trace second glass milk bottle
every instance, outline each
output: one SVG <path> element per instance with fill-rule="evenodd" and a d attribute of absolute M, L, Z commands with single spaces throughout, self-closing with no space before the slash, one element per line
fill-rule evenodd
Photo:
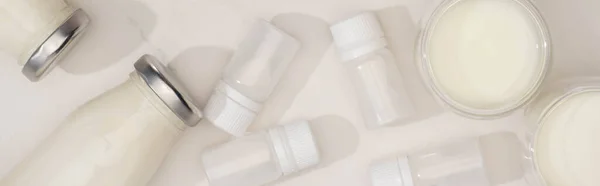
<path fill-rule="evenodd" d="M 160 165 L 174 143 L 178 140 L 185 129 L 198 123 L 201 117 L 193 102 L 188 98 L 187 93 L 175 77 L 154 58 L 150 56 L 143 56 L 135 65 L 135 72 L 131 73 L 128 81 L 94 99 L 73 112 L 33 153 L 14 168 L 0 183 L 3 186 L 139 186 L 146 185 Z"/>
<path fill-rule="evenodd" d="M 402 77 L 396 63 L 394 56 L 391 51 L 387 49 L 387 43 L 382 29 L 376 15 L 370 12 L 366 12 L 346 20 L 339 22 L 331 27 L 331 31 L 341 59 L 345 65 L 349 68 L 349 73 L 354 83 L 365 121 L 368 127 L 373 128 L 392 124 L 396 124 L 409 118 L 416 113 L 412 102 L 408 96 L 402 81 Z"/>
<path fill-rule="evenodd" d="M 22 67 L 22 73 L 31 81 L 38 81 L 52 69 L 60 59 L 59 58 L 68 51 L 83 32 L 89 23 L 89 19 L 87 15 L 83 10 L 74 8 L 63 0 L 0 0 L 0 49 L 19 61 L 18 62 Z"/>

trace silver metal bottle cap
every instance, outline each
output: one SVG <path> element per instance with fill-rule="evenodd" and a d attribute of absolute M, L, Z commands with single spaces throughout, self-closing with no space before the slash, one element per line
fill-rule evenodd
<path fill-rule="evenodd" d="M 202 117 L 202 114 L 188 95 L 185 89 L 176 77 L 172 75 L 168 69 L 154 57 L 150 55 L 144 55 L 133 65 L 138 74 L 170 110 L 174 113 L 188 126 L 192 127 L 198 124 Z"/>
<path fill-rule="evenodd" d="M 31 81 L 36 82 L 40 80 L 56 66 L 56 63 L 61 55 L 68 51 L 83 32 L 88 25 L 90 21 L 87 14 L 82 9 L 77 9 L 71 14 L 69 18 L 56 29 L 35 51 L 26 62 L 21 72 Z"/>

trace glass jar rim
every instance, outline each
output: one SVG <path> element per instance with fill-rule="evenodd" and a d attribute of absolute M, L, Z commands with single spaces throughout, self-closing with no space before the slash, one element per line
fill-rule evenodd
<path fill-rule="evenodd" d="M 570 98 L 579 95 L 586 93 L 593 92 L 600 92 L 600 85 L 583 85 L 581 86 L 575 87 L 561 94 L 555 98 L 548 104 L 544 108 L 539 115 L 535 121 L 537 127 L 533 133 L 533 137 L 529 146 L 533 152 L 531 158 L 533 162 L 533 166 L 537 173 L 538 179 L 545 185 L 547 185 L 543 176 L 539 168 L 538 159 L 535 153 L 535 149 L 537 149 L 538 139 L 539 134 L 541 130 L 545 125 L 545 121 L 550 113 L 551 113 Z"/>
<path fill-rule="evenodd" d="M 443 101 L 447 107 L 449 107 L 458 114 L 471 118 L 478 119 L 490 119 L 502 117 L 528 104 L 539 94 L 539 90 L 551 66 L 551 58 L 552 48 L 549 30 L 542 16 L 534 5 L 527 0 L 513 0 L 524 8 L 533 20 L 536 26 L 542 44 L 540 58 L 541 56 L 541 62 L 539 74 L 537 74 L 533 84 L 519 100 L 505 104 L 499 108 L 489 109 L 475 108 L 461 103 L 455 100 L 449 95 L 445 91 L 441 90 L 439 83 L 432 69 L 430 60 L 428 57 L 428 48 L 432 33 L 440 18 L 452 7 L 458 3 L 466 0 L 445 0 L 437 6 L 424 26 L 420 35 L 417 47 L 417 59 L 419 59 L 421 74 L 426 83 L 437 96 L 439 100 Z"/>

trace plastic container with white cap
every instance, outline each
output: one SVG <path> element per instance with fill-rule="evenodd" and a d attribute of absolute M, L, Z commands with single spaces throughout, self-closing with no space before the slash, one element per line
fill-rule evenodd
<path fill-rule="evenodd" d="M 242 136 L 253 121 L 257 114 L 261 109 L 263 103 L 267 100 L 300 47 L 300 43 L 292 37 L 265 21 L 257 21 L 253 26 L 248 34 L 240 44 L 238 49 L 225 69 L 222 80 L 217 86 L 210 98 L 208 103 L 204 110 L 205 116 L 211 123 L 229 133 L 236 136 Z"/>
<path fill-rule="evenodd" d="M 258 186 L 274 182 L 280 178 L 306 169 L 315 166 L 320 163 L 320 152 L 308 121 L 299 121 L 293 123 L 273 128 L 242 137 L 235 140 L 205 151 L 202 156 L 202 160 L 207 177 L 211 186 Z"/>
<path fill-rule="evenodd" d="M 372 165 L 370 171 L 372 186 L 481 186 L 504 185 L 518 185 L 539 186 L 541 185 L 529 184 L 529 175 L 535 175 L 535 170 L 525 170 L 528 161 L 523 155 L 525 151 L 523 144 L 514 133 L 504 132 L 487 135 L 472 139 L 453 143 L 436 148 L 432 148 L 411 153 L 407 156 L 400 156 L 378 162 Z"/>
<path fill-rule="evenodd" d="M 62 0 L 0 0 L 0 42 L 0 49 L 14 58 L 17 59 L 19 64 L 23 66 L 22 73 L 31 81 L 38 81 L 52 69 L 60 59 L 58 58 L 62 55 L 70 48 L 84 31 L 90 20 L 83 10 L 74 8 Z"/>
<path fill-rule="evenodd" d="M 341 59 L 346 66 L 349 67 L 349 72 L 356 88 L 358 97 L 365 121 L 368 127 L 373 128 L 391 124 L 397 124 L 410 118 L 416 114 L 414 106 L 407 92 L 401 75 L 393 55 L 387 48 L 387 42 L 380 24 L 376 15 L 370 12 L 366 12 L 346 20 L 337 23 L 331 26 L 331 31 Z"/>

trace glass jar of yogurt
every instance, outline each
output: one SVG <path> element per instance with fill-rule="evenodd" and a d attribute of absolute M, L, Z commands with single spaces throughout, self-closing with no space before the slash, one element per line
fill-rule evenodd
<path fill-rule="evenodd" d="M 526 0 L 445 0 L 436 7 L 431 15 L 423 19 L 422 31 L 417 44 L 417 56 L 424 80 L 441 101 L 455 112 L 468 117 L 479 119 L 496 118 L 507 114 L 527 104 L 536 96 L 549 68 L 551 61 L 551 45 L 548 29 L 540 14 L 532 3 Z"/>
<path fill-rule="evenodd" d="M 528 143 L 528 156 L 533 160 L 531 166 L 538 174 L 543 186 L 593 186 L 600 185 L 600 178 L 598 174 L 600 170 L 600 163 L 597 159 L 600 155 L 600 148 L 597 144 L 600 140 L 600 78 L 580 78 L 561 82 L 554 86 L 547 88 L 536 101 L 532 102 L 526 113 L 529 123 L 527 132 L 525 136 Z"/>

